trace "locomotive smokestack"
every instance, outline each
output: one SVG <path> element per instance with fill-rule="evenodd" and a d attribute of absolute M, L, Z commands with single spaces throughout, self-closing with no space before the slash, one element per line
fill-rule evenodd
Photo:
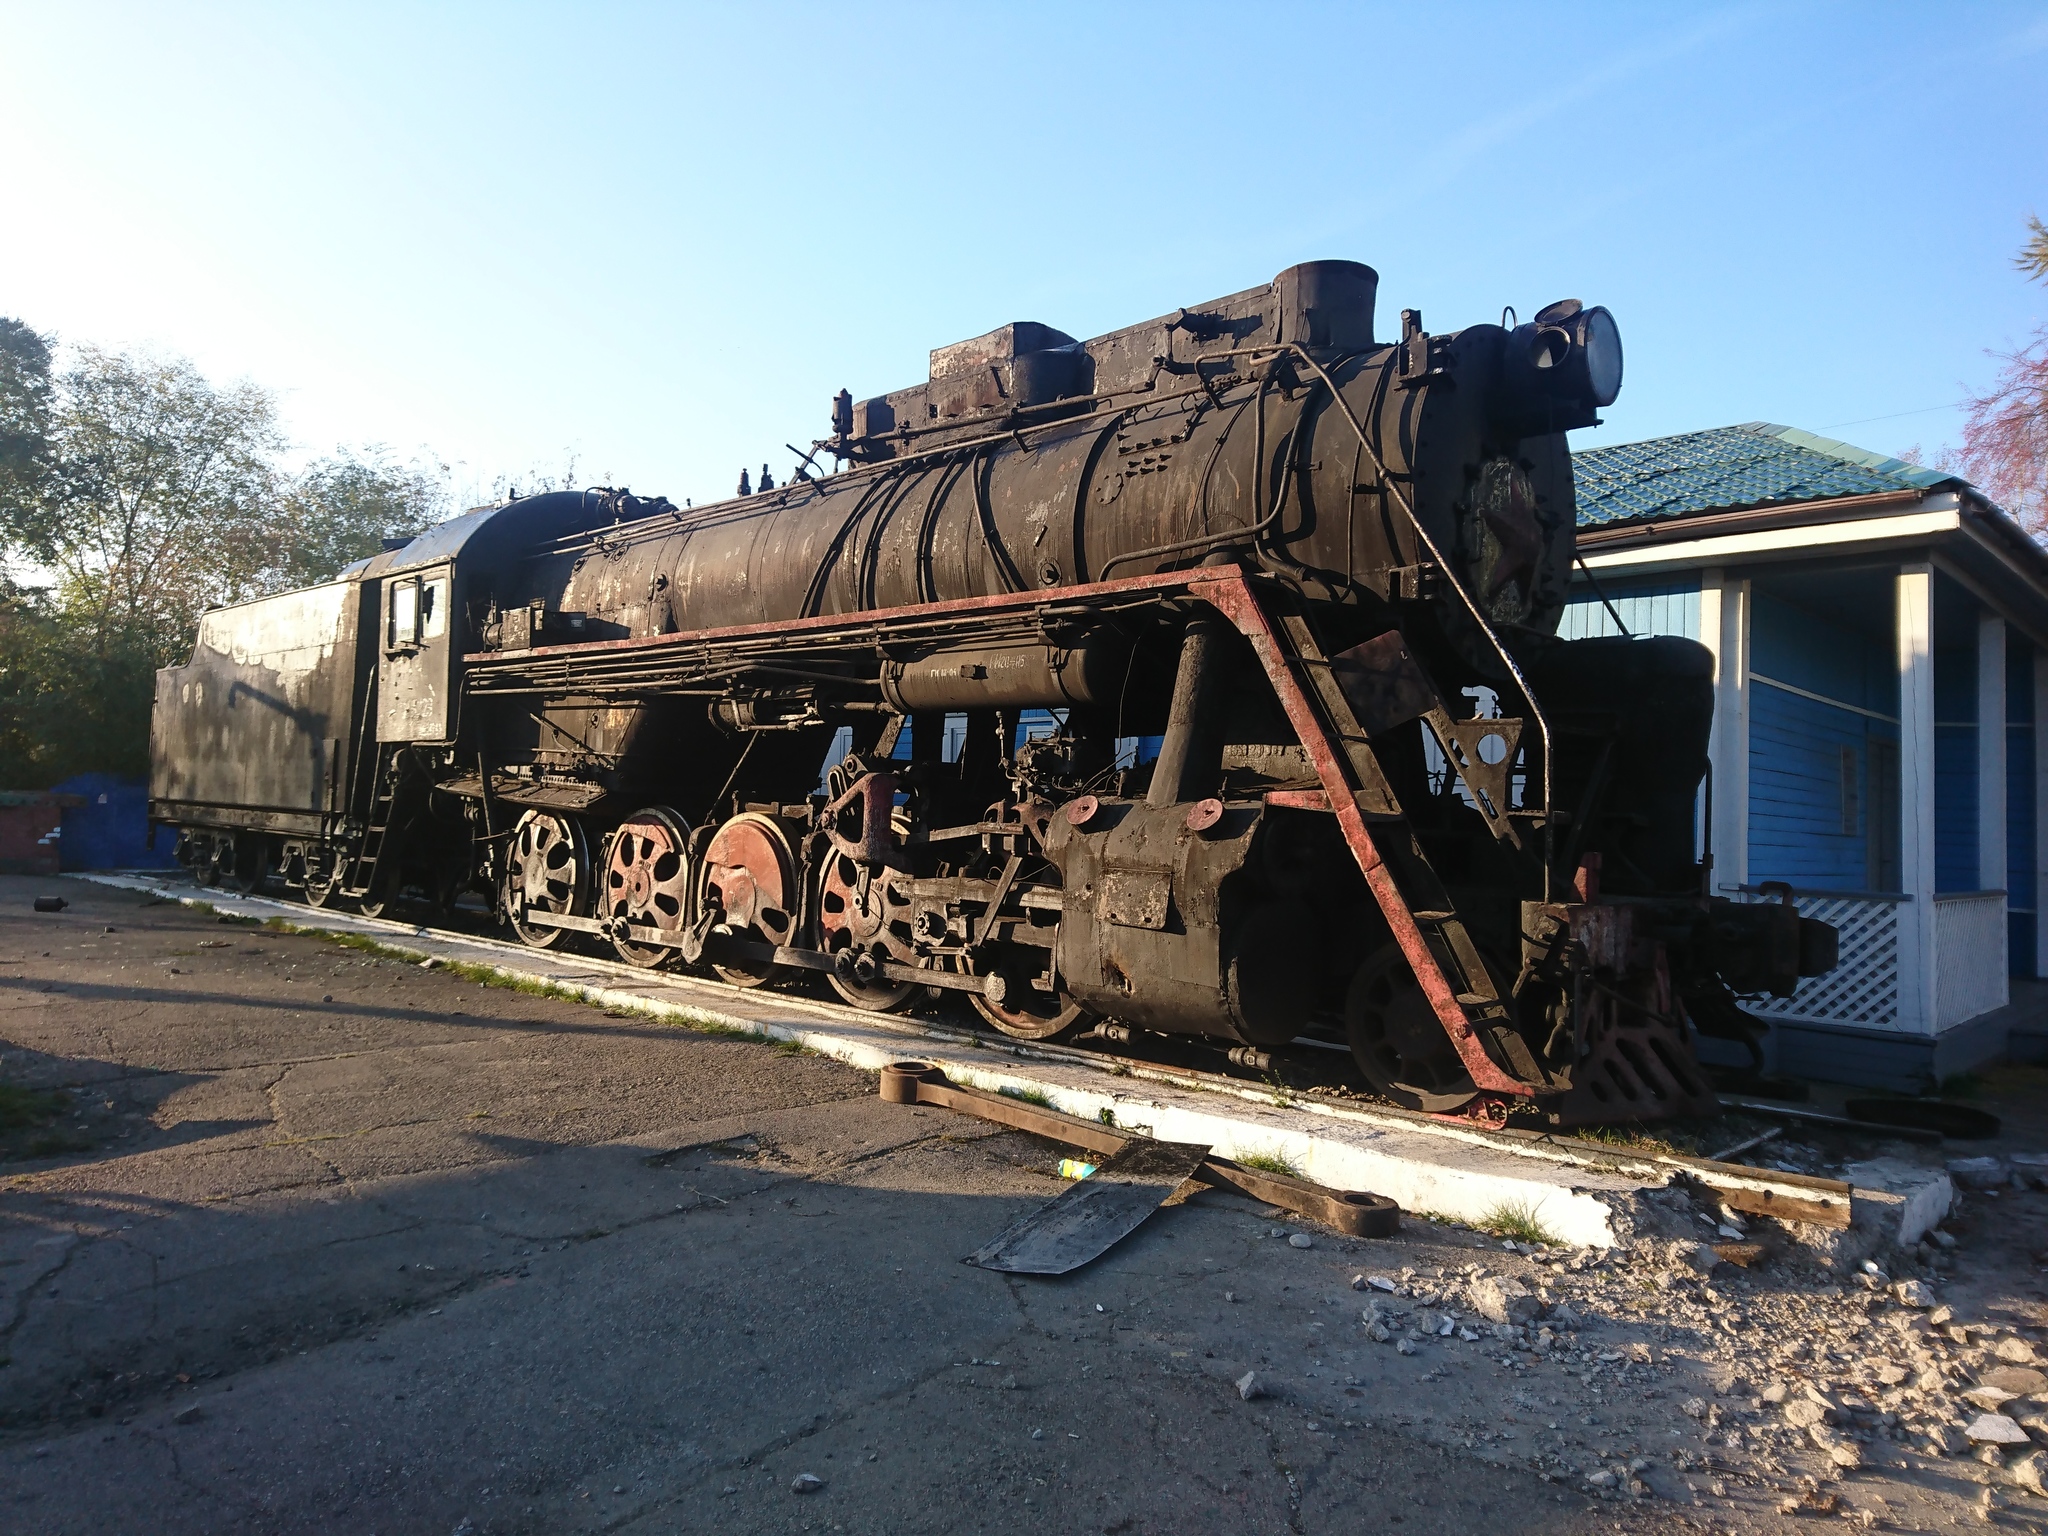
<path fill-rule="evenodd" d="M 1373 346 L 1373 321 L 1378 278 L 1376 270 L 1356 261 L 1326 260 L 1300 264 L 1282 271 L 1272 282 L 1281 306 L 1280 339 L 1311 349 L 1350 354 Z"/>

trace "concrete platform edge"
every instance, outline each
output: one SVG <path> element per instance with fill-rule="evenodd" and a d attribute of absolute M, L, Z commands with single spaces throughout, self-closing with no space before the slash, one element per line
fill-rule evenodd
<path fill-rule="evenodd" d="M 1602 1249 L 1630 1237 L 1634 1204 L 1648 1190 L 1667 1184 L 1676 1170 L 1621 1156 L 1606 1166 L 1591 1166 L 1545 1140 L 1503 1147 L 1489 1142 L 1487 1132 L 1438 1123 L 1421 1124 L 1364 1109 L 1192 1087 L 1083 1060 L 1053 1060 L 1025 1045 L 998 1048 L 952 1031 L 895 1018 L 853 1022 L 805 999 L 781 993 L 737 993 L 662 972 L 639 972 L 609 962 L 213 889 L 179 888 L 145 875 L 98 873 L 65 876 L 255 920 L 278 919 L 307 932 L 356 934 L 413 957 L 478 965 L 508 980 L 540 982 L 593 1004 L 639 1012 L 694 1027 L 732 1030 L 803 1047 L 867 1072 L 910 1057 L 932 1061 L 963 1085 L 1039 1099 L 1062 1111 L 1167 1139 L 1208 1144 L 1226 1157 L 1284 1157 L 1303 1176 L 1336 1188 L 1372 1191 L 1395 1199 L 1409 1216 L 1483 1225 L 1504 1208 L 1529 1214 L 1564 1244 Z M 1865 1212 L 1890 1215 L 1896 1195 L 1855 1201 L 1859 1228 Z M 1898 1241 L 1903 1233 L 1883 1230 L 1858 1233 L 1864 1244 Z"/>

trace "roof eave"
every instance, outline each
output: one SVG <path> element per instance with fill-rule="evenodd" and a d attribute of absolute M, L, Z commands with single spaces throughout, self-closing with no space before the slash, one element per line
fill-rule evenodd
<path fill-rule="evenodd" d="M 1577 530 L 1579 548 L 1618 549 L 1640 544 L 1687 541 L 1707 536 L 1896 514 L 1901 509 L 1919 505 L 1940 490 L 1918 488 L 1794 502 L 1765 502 L 1745 507 L 1619 524 L 1603 524 Z"/>

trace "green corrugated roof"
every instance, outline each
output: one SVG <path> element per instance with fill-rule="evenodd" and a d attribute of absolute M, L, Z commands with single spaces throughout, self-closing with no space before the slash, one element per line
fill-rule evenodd
<path fill-rule="evenodd" d="M 1956 477 L 1774 423 L 1751 423 L 1583 451 L 1573 455 L 1580 528 L 1677 518 L 1701 512 L 1941 487 L 1958 483 Z"/>

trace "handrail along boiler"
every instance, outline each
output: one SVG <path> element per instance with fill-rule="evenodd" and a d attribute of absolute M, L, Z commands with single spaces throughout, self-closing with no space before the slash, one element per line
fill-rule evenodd
<path fill-rule="evenodd" d="M 1779 903 L 1737 904 L 1710 895 L 1693 822 L 1711 719 L 1712 656 L 1682 638 L 1557 639 L 1575 550 L 1569 429 L 1592 424 L 1621 386 L 1621 342 L 1608 312 L 1566 300 L 1527 321 L 1432 335 L 1406 310 L 1396 340 L 1375 339 L 1373 269 L 1331 260 L 1289 268 L 1270 284 L 1084 342 L 1024 321 L 933 352 L 927 381 L 883 396 L 833 401 L 832 428 L 785 487 L 694 509 L 609 489 L 525 496 L 459 516 L 319 587 L 207 614 L 191 663 L 159 674 L 151 810 L 202 872 L 246 882 L 281 879 L 317 903 L 483 893 L 524 942 L 607 941 L 631 964 L 701 966 L 749 987 L 816 970 L 849 1002 L 878 1010 L 957 990 L 997 1028 L 1025 1039 L 1142 1029 L 1264 1050 L 1306 1034 L 1346 1042 L 1367 1085 L 1408 1107 L 1492 1116 L 1530 1100 L 1561 1124 L 1710 1109 L 1690 1032 L 1755 1040 L 1737 994 L 1778 993 L 1833 966 L 1834 932 Z"/>

